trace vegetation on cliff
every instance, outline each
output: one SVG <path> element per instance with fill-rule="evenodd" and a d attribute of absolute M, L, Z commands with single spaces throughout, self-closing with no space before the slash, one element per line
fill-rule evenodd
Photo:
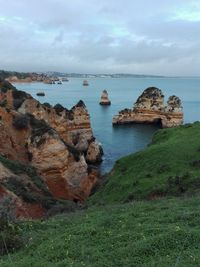
<path fill-rule="evenodd" d="M 29 77 L 30 75 L 30 73 L 25 73 L 21 72 L 11 71 L 0 70 L 0 79 L 5 79 L 11 76 L 15 76 L 19 78 L 19 79 L 23 79 Z"/>
<path fill-rule="evenodd" d="M 20 233 L 19 221 L 17 221 L 15 214 L 15 205 L 13 200 L 8 197 L 4 197 L 6 198 L 0 199 L 0 227 L 1 231 L 0 244 L 0 256 L 1 256 L 7 253 L 13 252 L 18 249 L 22 246 L 21 231 Z"/>
<path fill-rule="evenodd" d="M 12 84 L 7 81 L 4 80 L 0 78 L 0 92 L 6 93 L 8 90 L 16 90 L 16 89 Z"/>
<path fill-rule="evenodd" d="M 31 203 L 39 203 L 46 208 L 49 208 L 56 203 L 56 201 L 52 196 L 42 178 L 37 174 L 36 169 L 32 167 L 29 165 L 25 165 L 15 161 L 10 160 L 5 158 L 0 155 L 0 162 L 8 169 L 13 173 L 13 176 L 9 177 L 9 179 L 2 179 L 0 182 L 0 186 L 2 186 L 19 197 L 26 202 Z"/>
<path fill-rule="evenodd" d="M 142 151 L 123 158 L 117 161 L 112 171 L 108 176 L 105 183 L 91 199 L 91 202 L 96 203 L 102 203 L 127 202 L 140 199 L 151 199 L 162 196 L 179 196 L 183 194 L 190 195 L 200 191 L 200 121 L 193 124 L 187 124 L 176 128 L 159 130 L 154 136 L 151 144 Z"/>

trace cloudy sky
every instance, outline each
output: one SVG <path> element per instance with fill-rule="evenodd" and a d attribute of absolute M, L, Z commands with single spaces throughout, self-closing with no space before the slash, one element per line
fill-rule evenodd
<path fill-rule="evenodd" d="M 54 71 L 92 73 L 126 73 L 172 75 L 200 75 L 200 0 L 117 0 L 5 0 L 0 0 L 0 69 L 23 71 Z"/>

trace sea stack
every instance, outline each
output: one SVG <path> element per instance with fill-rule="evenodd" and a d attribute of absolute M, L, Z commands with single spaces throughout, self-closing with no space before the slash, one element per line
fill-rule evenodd
<path fill-rule="evenodd" d="M 101 105 L 110 105 L 111 103 L 110 99 L 109 101 L 108 92 L 105 90 L 103 90 L 101 97 L 101 99 L 99 103 Z"/>
<path fill-rule="evenodd" d="M 120 111 L 118 115 L 114 116 L 113 121 L 113 125 L 121 124 L 136 123 L 147 123 L 160 124 L 164 128 L 179 126 L 183 123 L 183 111 L 180 98 L 176 96 L 170 96 L 167 102 L 167 105 L 164 104 L 164 96 L 161 90 L 155 87 L 149 87 L 141 94 L 135 103 L 132 109 L 125 109 Z"/>

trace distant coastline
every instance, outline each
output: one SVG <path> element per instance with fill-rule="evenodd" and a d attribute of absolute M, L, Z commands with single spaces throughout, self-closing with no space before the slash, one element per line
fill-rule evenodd
<path fill-rule="evenodd" d="M 142 79 L 149 78 L 164 79 L 168 78 L 172 79 L 175 78 L 182 79 L 189 78 L 193 79 L 195 78 L 199 80 L 200 76 L 171 76 L 157 75 L 141 74 L 119 73 L 102 74 L 80 73 L 67 73 L 54 71 L 52 72 L 22 72 L 10 71 L 0 70 L 0 78 L 3 79 L 7 79 L 9 82 L 14 83 L 24 83 L 39 82 L 43 82 L 50 83 L 46 80 L 52 79 L 56 81 L 63 78 L 79 78 L 83 79 L 88 78 L 137 78 Z"/>

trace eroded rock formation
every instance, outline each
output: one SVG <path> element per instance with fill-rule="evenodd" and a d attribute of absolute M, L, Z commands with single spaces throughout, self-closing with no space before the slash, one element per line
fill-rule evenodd
<path fill-rule="evenodd" d="M 167 105 L 165 105 L 164 100 L 164 96 L 161 90 L 155 87 L 148 87 L 137 100 L 132 109 L 125 109 L 120 111 L 118 115 L 114 116 L 113 121 L 114 125 L 118 124 L 139 123 L 152 123 L 156 124 L 158 123 L 162 125 L 162 127 L 172 127 L 180 125 L 183 123 L 183 112 L 182 108 L 181 101 L 177 96 L 170 96 L 167 102 Z"/>
<path fill-rule="evenodd" d="M 45 182 L 49 190 L 55 198 L 60 198 L 83 202 L 87 198 L 96 182 L 98 177 L 98 171 L 94 168 L 89 167 L 88 163 L 97 163 L 101 161 L 102 153 L 102 149 L 94 137 L 92 131 L 90 123 L 90 118 L 84 103 L 81 101 L 69 111 L 60 105 L 53 107 L 49 104 L 41 104 L 30 95 L 16 89 L 7 82 L 0 81 L 0 154 L 5 158 L 21 162 L 21 163 L 28 164 L 36 168 L 39 174 Z"/>
<path fill-rule="evenodd" d="M 108 93 L 105 89 L 102 93 L 101 98 L 99 104 L 102 105 L 110 105 L 111 103 L 110 99 L 109 101 Z"/>

